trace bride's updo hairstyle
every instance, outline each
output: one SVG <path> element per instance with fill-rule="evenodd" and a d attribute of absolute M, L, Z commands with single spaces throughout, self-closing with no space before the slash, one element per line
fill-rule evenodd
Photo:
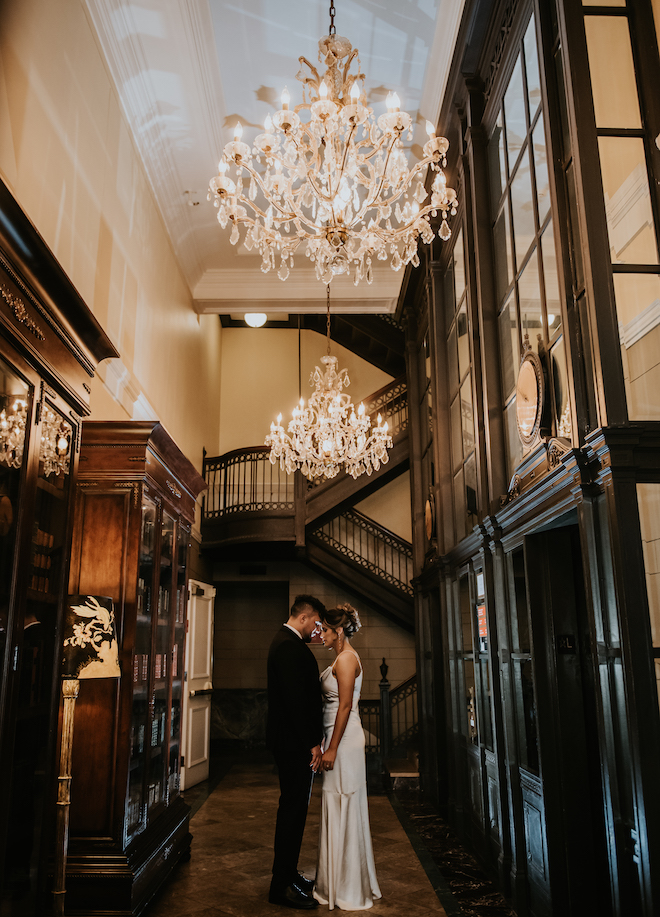
<path fill-rule="evenodd" d="M 347 638 L 353 637 L 362 626 L 359 617 L 357 610 L 347 603 L 345 603 L 327 610 L 321 617 L 323 623 L 327 626 L 336 631 L 339 627 L 343 628 L 343 632 Z"/>

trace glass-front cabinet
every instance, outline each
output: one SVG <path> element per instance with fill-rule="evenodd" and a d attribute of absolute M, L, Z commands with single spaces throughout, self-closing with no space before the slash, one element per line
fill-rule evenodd
<path fill-rule="evenodd" d="M 158 423 L 91 423 L 83 425 L 80 472 L 73 540 L 70 592 L 112 596 L 119 632 L 122 677 L 119 682 L 81 683 L 74 734 L 71 826 L 66 899 L 72 909 L 89 914 L 138 914 L 177 862 L 190 850 L 189 811 L 178 792 L 181 764 L 181 717 L 187 590 L 187 558 L 196 497 L 204 486 L 203 480 Z"/>
<path fill-rule="evenodd" d="M 0 913 L 5 917 L 33 917 L 46 911 L 50 893 L 47 864 L 52 855 L 58 769 L 57 738 L 63 613 L 68 577 L 73 487 L 77 466 L 81 418 L 89 412 L 90 384 L 98 361 L 117 353 L 5 186 L 0 182 L 0 375 L 0 749 Z"/>

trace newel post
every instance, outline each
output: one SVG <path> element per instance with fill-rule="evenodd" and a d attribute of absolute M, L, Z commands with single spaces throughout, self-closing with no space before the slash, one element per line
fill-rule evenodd
<path fill-rule="evenodd" d="M 379 684 L 380 690 L 380 747 L 383 760 L 383 765 L 390 755 L 392 740 L 392 729 L 390 699 L 390 684 L 387 678 L 388 667 L 384 657 L 380 668 L 381 676 L 381 680 Z"/>

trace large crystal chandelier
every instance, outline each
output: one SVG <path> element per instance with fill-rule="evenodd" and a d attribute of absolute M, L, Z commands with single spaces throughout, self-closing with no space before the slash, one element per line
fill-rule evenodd
<path fill-rule="evenodd" d="M 363 279 L 373 282 L 373 260 L 388 261 L 395 272 L 408 263 L 418 266 L 418 238 L 429 244 L 435 235 L 429 219 L 441 213 L 440 239 L 449 240 L 448 213 L 456 214 L 456 191 L 447 187 L 444 171 L 448 141 L 435 135 L 435 127 L 427 121 L 428 139 L 423 148 L 423 157 L 410 170 L 402 145 L 403 134 L 412 140 L 412 118 L 401 109 L 397 93 L 387 95 L 387 111 L 376 118 L 367 103 L 358 53 L 348 40 L 335 34 L 333 1 L 330 5 L 330 33 L 319 41 L 319 62 L 327 67 L 323 77 L 305 57 L 299 57 L 301 68 L 296 78 L 303 83 L 303 102 L 291 110 L 288 90 L 282 91 L 281 109 L 265 119 L 264 132 L 257 135 L 251 146 L 242 141 L 242 124 L 237 124 L 233 141 L 225 145 L 218 175 L 210 180 L 209 200 L 213 198 L 221 227 L 232 224 L 230 241 L 236 245 L 242 237 L 238 226 L 245 225 L 244 247 L 257 250 L 261 255 L 263 273 L 278 268 L 278 276 L 285 281 L 300 248 L 315 265 L 316 277 L 327 285 L 336 274 L 351 274 L 356 285 Z M 428 165 L 435 173 L 429 195 L 424 185 Z M 357 73 L 349 72 L 356 61 Z"/>
<path fill-rule="evenodd" d="M 347 369 L 337 370 L 338 359 L 330 354 L 329 285 L 327 291 L 327 354 L 320 359 L 326 370 L 316 366 L 309 380 L 315 388 L 306 407 L 302 396 L 299 406 L 293 409 L 293 417 L 288 426 L 288 434 L 281 425 L 282 415 L 278 415 L 277 422 L 272 423 L 264 444 L 272 449 L 269 457 L 272 464 L 280 463 L 280 467 L 290 473 L 298 469 L 310 479 L 335 477 L 342 468 L 355 479 L 365 472 L 369 475 L 389 460 L 388 449 L 392 447 L 392 439 L 388 432 L 388 424 L 379 413 L 376 427 L 372 429 L 370 417 L 366 414 L 364 404 L 360 404 L 356 412 L 350 396 L 342 390 L 350 383 Z"/>

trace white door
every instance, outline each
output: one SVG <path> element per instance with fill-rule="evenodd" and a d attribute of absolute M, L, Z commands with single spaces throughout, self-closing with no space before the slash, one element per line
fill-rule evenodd
<path fill-rule="evenodd" d="M 212 692 L 214 599 L 217 591 L 212 586 L 190 579 L 189 584 L 188 619 L 188 630 L 186 646 L 186 676 L 183 706 L 183 722 L 182 726 L 184 758 L 181 774 L 181 788 L 186 789 L 208 778 L 209 774 L 209 760 Z"/>

